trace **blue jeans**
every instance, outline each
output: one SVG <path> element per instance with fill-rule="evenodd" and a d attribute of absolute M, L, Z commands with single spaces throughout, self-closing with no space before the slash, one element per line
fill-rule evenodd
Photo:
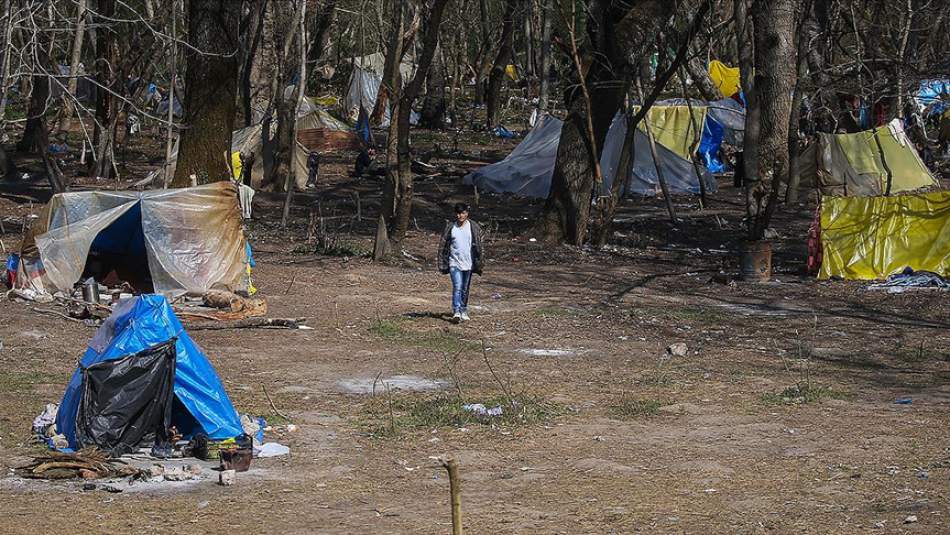
<path fill-rule="evenodd" d="M 472 275 L 472 270 L 464 271 L 453 267 L 449 269 L 453 288 L 452 301 L 453 313 L 458 313 L 467 311 L 467 306 Z"/>

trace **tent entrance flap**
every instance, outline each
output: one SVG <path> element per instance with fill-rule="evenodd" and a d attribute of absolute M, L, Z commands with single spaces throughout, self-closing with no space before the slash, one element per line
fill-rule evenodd
<path fill-rule="evenodd" d="M 149 270 L 148 257 L 143 229 L 141 203 L 135 203 L 132 207 L 97 234 L 91 245 L 82 274 L 82 278 L 92 277 L 108 286 L 117 286 L 123 282 L 128 283 L 136 292 L 149 293 L 154 291 L 151 274 Z"/>

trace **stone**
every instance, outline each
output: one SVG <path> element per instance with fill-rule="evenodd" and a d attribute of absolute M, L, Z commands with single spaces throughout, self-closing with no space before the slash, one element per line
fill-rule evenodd
<path fill-rule="evenodd" d="M 233 485 L 235 478 L 235 470 L 222 470 L 219 475 L 219 484 L 223 486 L 229 486 Z"/>
<path fill-rule="evenodd" d="M 671 345 L 667 347 L 666 351 L 669 356 L 678 357 L 685 357 L 688 352 L 688 347 L 685 343 L 679 342 Z"/>
<path fill-rule="evenodd" d="M 906 517 L 904 521 L 905 524 L 915 523 L 918 522 L 918 517 L 915 515 L 911 515 L 907 517 Z"/>

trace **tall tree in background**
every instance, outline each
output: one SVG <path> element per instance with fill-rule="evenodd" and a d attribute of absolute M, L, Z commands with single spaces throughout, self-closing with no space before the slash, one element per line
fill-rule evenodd
<path fill-rule="evenodd" d="M 413 199 L 413 178 L 411 172 L 411 158 L 409 136 L 411 108 L 422 88 L 434 58 L 439 41 L 439 32 L 444 12 L 450 0 L 432 0 L 432 5 L 428 10 L 422 50 L 414 77 L 401 92 L 395 103 L 387 149 L 387 170 L 385 191 L 379 217 L 374 252 L 374 259 L 381 259 L 389 255 L 403 240 L 408 230 Z M 391 158 L 393 146 L 395 136 L 395 158 Z"/>
<path fill-rule="evenodd" d="M 575 38 L 581 42 L 581 69 L 576 69 L 577 82 L 571 83 L 565 98 L 569 112 L 561 132 L 550 193 L 542 211 L 539 230 L 547 241 L 563 241 L 577 245 L 583 244 L 587 237 L 591 202 L 595 186 L 595 167 L 592 154 L 599 158 L 610 123 L 621 104 L 629 83 L 629 69 L 640 63 L 638 55 L 645 54 L 645 43 L 659 24 L 669 19 L 673 7 L 662 0 L 641 0 L 630 3 L 617 0 L 592 0 L 585 11 L 575 11 L 585 16 L 585 33 Z M 590 94 L 590 109 L 577 88 L 582 78 Z M 556 2 L 563 18 L 572 16 L 573 9 L 562 2 Z M 592 129 L 592 136 L 585 133 Z"/>
<path fill-rule="evenodd" d="M 199 184 L 229 179 L 228 162 L 236 108 L 238 62 L 238 39 L 242 2 L 229 0 L 188 0 L 188 40 L 191 46 L 186 55 L 185 115 L 186 127 L 181 136 L 176 171 L 171 186 L 186 187 L 190 185 L 190 175 L 195 175 Z"/>
<path fill-rule="evenodd" d="M 513 53 L 514 30 L 516 13 L 524 0 L 505 0 L 505 10 L 503 16 L 502 31 L 500 39 L 500 46 L 494 60 L 490 74 L 486 93 L 487 115 L 486 125 L 489 129 L 497 126 L 499 119 L 499 98 L 507 67 L 511 61 Z"/>

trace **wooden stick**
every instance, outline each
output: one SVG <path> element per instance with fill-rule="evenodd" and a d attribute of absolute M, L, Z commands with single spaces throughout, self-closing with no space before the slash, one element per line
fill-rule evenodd
<path fill-rule="evenodd" d="M 279 416 L 288 421 L 291 421 L 288 417 L 279 411 L 269 395 L 264 384 L 261 382 L 262 389 L 274 413 Z"/>
<path fill-rule="evenodd" d="M 34 307 L 31 307 L 32 310 L 38 313 L 58 316 L 69 321 L 79 323 L 84 323 L 83 320 L 77 319 L 53 310 Z"/>
<path fill-rule="evenodd" d="M 452 458 L 447 460 L 442 460 L 442 465 L 447 471 L 450 483 L 451 511 L 452 517 L 453 535 L 463 535 L 461 512 L 460 480 L 458 470 L 458 464 L 456 459 Z"/>

